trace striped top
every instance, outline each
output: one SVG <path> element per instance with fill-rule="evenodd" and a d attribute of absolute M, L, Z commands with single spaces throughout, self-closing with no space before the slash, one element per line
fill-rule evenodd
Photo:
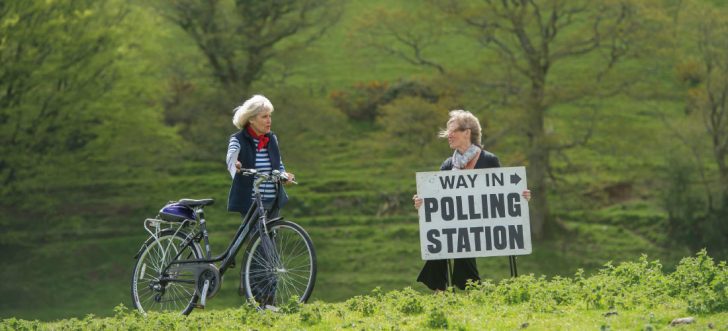
<path fill-rule="evenodd" d="M 238 140 L 234 135 L 230 139 L 226 160 L 227 162 L 227 166 L 232 178 L 234 178 L 236 171 L 235 162 L 237 161 L 240 150 L 240 144 Z M 263 148 L 255 154 L 255 168 L 259 173 L 270 174 L 273 170 L 267 148 Z M 276 192 L 274 183 L 269 182 L 265 182 L 260 185 L 260 190 L 263 201 L 267 202 L 272 201 L 275 197 Z M 281 162 L 279 171 L 286 172 L 283 163 Z M 254 145 L 255 147 L 259 143 L 258 139 L 253 138 Z M 254 199 L 254 188 L 250 188 L 253 192 L 252 199 Z"/>

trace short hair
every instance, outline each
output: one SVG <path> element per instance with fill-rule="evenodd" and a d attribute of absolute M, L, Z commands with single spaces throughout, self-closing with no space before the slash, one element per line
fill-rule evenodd
<path fill-rule="evenodd" d="M 471 112 L 464 110 L 451 110 L 449 113 L 449 119 L 446 126 L 450 126 L 451 123 L 455 123 L 459 129 L 470 129 L 471 131 L 470 139 L 471 143 L 476 145 L 481 146 L 482 132 L 481 126 L 479 120 Z M 440 131 L 439 137 L 446 138 L 448 134 L 448 128 Z"/>
<path fill-rule="evenodd" d="M 234 109 L 234 115 L 232 121 L 237 128 L 242 130 L 249 123 L 250 119 L 264 112 L 273 112 L 274 110 L 272 103 L 263 95 L 255 95 Z"/>

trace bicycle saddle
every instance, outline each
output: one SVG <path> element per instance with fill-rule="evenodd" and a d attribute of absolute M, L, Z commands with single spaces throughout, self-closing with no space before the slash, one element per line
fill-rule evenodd
<path fill-rule="evenodd" d="M 182 199 L 177 202 L 177 204 L 189 207 L 194 207 L 211 205 L 214 203 L 214 199 L 198 199 L 200 200 L 192 199 Z"/>

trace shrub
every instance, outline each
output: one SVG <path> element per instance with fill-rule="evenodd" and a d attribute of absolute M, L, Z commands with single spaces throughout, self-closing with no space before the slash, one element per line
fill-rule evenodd
<path fill-rule="evenodd" d="M 331 93 L 330 97 L 336 107 L 346 114 L 350 119 L 372 121 L 376 118 L 378 106 L 383 103 L 382 99 L 388 87 L 388 83 L 381 81 L 372 81 L 368 83 L 358 83 L 347 91 L 335 91 Z"/>
<path fill-rule="evenodd" d="M 380 112 L 379 108 L 405 96 L 418 98 L 430 103 L 436 103 L 440 96 L 432 90 L 429 86 L 417 81 L 402 81 L 391 84 L 385 81 L 372 81 L 367 83 L 358 83 L 347 90 L 341 90 L 335 91 L 330 94 L 330 98 L 336 107 L 344 113 L 351 119 L 372 122 L 377 118 Z"/>
<path fill-rule="evenodd" d="M 577 280 L 582 290 L 582 298 L 586 303 L 588 308 L 629 307 L 640 305 L 651 306 L 663 299 L 667 294 L 668 282 L 662 272 L 662 265 L 657 261 L 648 261 L 644 254 L 638 262 L 626 262 L 617 266 L 607 263 L 596 275 L 589 278 L 583 278 L 583 275 L 577 274 Z"/>
<path fill-rule="evenodd" d="M 397 309 L 402 313 L 410 315 L 419 314 L 424 311 L 424 307 L 423 303 L 424 299 L 422 295 L 415 291 L 411 288 L 408 287 L 403 290 L 398 292 L 400 294 L 396 300 L 397 305 Z"/>
<path fill-rule="evenodd" d="M 280 306 L 279 308 L 281 312 L 289 314 L 296 313 L 300 311 L 303 304 L 300 301 L 298 295 L 293 295 L 295 296 L 290 297 L 288 301 Z"/>
<path fill-rule="evenodd" d="M 442 105 L 431 103 L 421 98 L 409 97 L 404 97 L 381 107 L 377 122 L 383 129 L 383 136 L 391 151 L 407 154 L 414 154 L 418 157 L 425 157 L 427 149 L 432 149 L 433 145 L 438 146 L 438 133 L 436 128 L 444 126 L 448 118 L 447 109 Z"/>
<path fill-rule="evenodd" d="M 431 328 L 440 328 L 444 329 L 448 328 L 448 320 L 445 314 L 442 310 L 438 308 L 434 308 L 429 314 L 427 320 L 427 326 Z"/>
<path fill-rule="evenodd" d="M 322 319 L 321 307 L 317 304 L 309 304 L 303 306 L 300 312 L 300 321 L 306 325 L 314 325 L 320 323 Z"/>
<path fill-rule="evenodd" d="M 346 301 L 346 305 L 348 309 L 352 311 L 359 312 L 365 316 L 369 316 L 373 314 L 375 310 L 376 306 L 376 302 L 374 298 L 367 296 L 356 296 Z"/>
<path fill-rule="evenodd" d="M 687 301 L 688 305 L 688 311 L 695 313 L 705 313 L 722 312 L 728 310 L 728 271 L 725 260 L 716 265 L 711 257 L 708 256 L 706 250 L 702 250 L 693 257 L 689 257 L 682 259 L 675 272 L 670 275 L 669 279 L 671 284 L 670 289 L 671 294 Z"/>

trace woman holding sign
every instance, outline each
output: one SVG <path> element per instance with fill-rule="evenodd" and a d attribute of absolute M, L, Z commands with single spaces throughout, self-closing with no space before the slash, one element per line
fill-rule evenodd
<path fill-rule="evenodd" d="M 472 113 L 462 110 L 453 110 L 449 114 L 446 130 L 441 131 L 439 137 L 447 138 L 450 148 L 454 150 L 453 155 L 445 160 L 440 167 L 440 171 L 453 170 L 492 168 L 500 167 L 499 157 L 481 148 L 482 133 L 481 126 L 478 120 Z M 428 260 L 416 279 L 432 290 L 445 290 L 448 285 L 448 267 L 447 260 Z M 452 284 L 463 290 L 468 280 L 475 282 L 480 280 L 475 258 L 454 259 L 452 274 Z M 414 194 L 413 199 L 415 208 L 419 209 L 423 203 L 423 199 Z M 530 200 L 530 190 L 523 191 L 523 198 Z"/>

